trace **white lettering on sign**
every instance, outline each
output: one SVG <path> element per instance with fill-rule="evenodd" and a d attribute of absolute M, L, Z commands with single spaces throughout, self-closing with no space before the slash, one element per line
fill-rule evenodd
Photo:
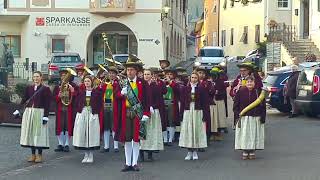
<path fill-rule="evenodd" d="M 61 16 L 57 17 L 53 16 L 50 16 L 46 17 L 37 17 L 35 21 L 37 27 L 38 26 L 60 26 L 73 27 L 89 27 L 90 25 L 90 17 L 67 17 Z"/>

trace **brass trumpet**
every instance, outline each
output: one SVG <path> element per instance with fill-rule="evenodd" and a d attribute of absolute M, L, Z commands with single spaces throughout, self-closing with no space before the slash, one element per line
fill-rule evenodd
<path fill-rule="evenodd" d="M 72 100 L 72 96 L 70 96 L 69 91 L 69 82 L 72 76 L 73 74 L 73 76 L 77 76 L 77 73 L 73 70 L 70 68 L 65 69 L 68 71 L 68 72 L 65 77 L 62 81 L 61 86 L 61 91 L 60 89 L 61 95 L 61 101 L 63 105 L 67 106 L 71 104 Z"/>

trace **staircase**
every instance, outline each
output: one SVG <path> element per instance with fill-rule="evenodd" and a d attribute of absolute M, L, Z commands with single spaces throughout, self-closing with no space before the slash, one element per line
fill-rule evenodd
<path fill-rule="evenodd" d="M 288 42 L 286 42 L 285 45 L 290 55 L 298 58 L 299 62 L 304 62 L 305 60 L 305 56 L 310 53 L 313 54 L 317 57 L 317 61 L 320 61 L 320 52 L 316 45 L 310 40 L 308 39 L 303 39 L 294 41 Z"/>

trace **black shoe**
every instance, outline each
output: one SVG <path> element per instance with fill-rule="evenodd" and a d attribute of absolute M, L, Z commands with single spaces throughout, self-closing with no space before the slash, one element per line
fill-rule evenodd
<path fill-rule="evenodd" d="M 58 145 L 56 149 L 53 151 L 58 152 L 63 152 L 64 150 L 63 146 L 62 145 Z"/>
<path fill-rule="evenodd" d="M 64 152 L 70 152 L 70 150 L 69 146 L 65 146 L 63 149 Z"/>
<path fill-rule="evenodd" d="M 160 151 L 158 150 L 154 150 L 153 153 L 160 153 Z"/>
<path fill-rule="evenodd" d="M 165 141 L 164 146 L 168 146 L 168 142 L 166 142 Z"/>
<path fill-rule="evenodd" d="M 120 152 L 119 151 L 118 147 L 117 149 L 114 149 L 115 154 L 116 153 Z"/>
<path fill-rule="evenodd" d="M 135 165 L 133 166 L 132 167 L 132 171 L 140 171 L 140 170 L 138 166 L 139 165 Z"/>
<path fill-rule="evenodd" d="M 225 128 L 224 131 L 224 133 L 228 134 L 229 132 L 228 133 L 228 128 Z"/>
<path fill-rule="evenodd" d="M 168 142 L 167 146 L 172 146 L 173 145 L 172 142 Z"/>
<path fill-rule="evenodd" d="M 199 148 L 198 151 L 201 152 L 205 152 L 205 149 L 203 148 Z"/>
<path fill-rule="evenodd" d="M 109 152 L 109 148 L 107 149 L 103 149 L 99 152 L 104 153 L 105 153 Z"/>
<path fill-rule="evenodd" d="M 122 168 L 121 172 L 127 172 L 132 171 L 132 166 L 129 166 L 125 165 L 123 169 Z"/>

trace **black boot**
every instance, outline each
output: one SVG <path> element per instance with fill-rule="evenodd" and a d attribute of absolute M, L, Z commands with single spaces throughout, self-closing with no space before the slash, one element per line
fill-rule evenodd
<path fill-rule="evenodd" d="M 139 153 L 140 159 L 139 157 L 140 161 L 140 162 L 144 162 L 145 161 L 144 158 L 144 151 L 142 150 L 141 149 Z"/>
<path fill-rule="evenodd" d="M 153 160 L 154 162 L 152 151 L 149 151 L 148 154 L 148 161 L 152 162 Z"/>
<path fill-rule="evenodd" d="M 64 148 L 62 145 L 58 145 L 56 149 L 53 151 L 58 152 L 63 152 Z"/>

